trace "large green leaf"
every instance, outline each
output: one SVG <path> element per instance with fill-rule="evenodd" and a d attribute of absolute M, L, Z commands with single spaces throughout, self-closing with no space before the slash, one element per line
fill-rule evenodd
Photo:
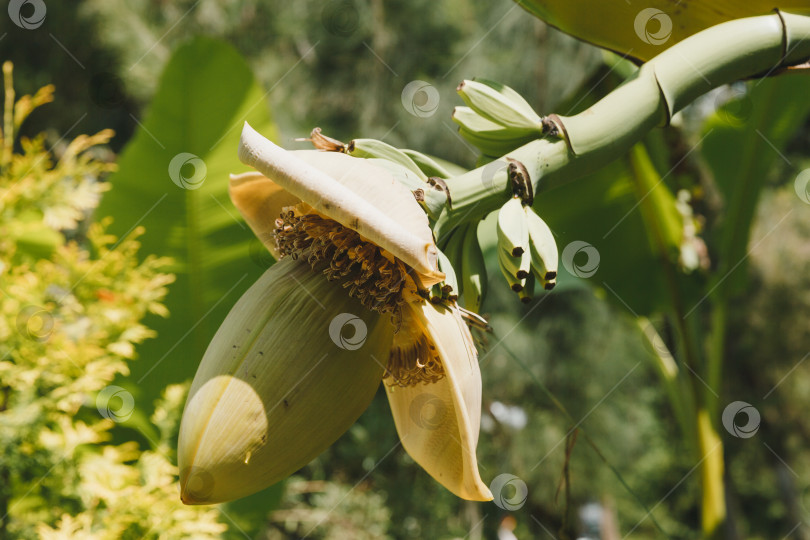
<path fill-rule="evenodd" d="M 805 74 L 789 74 L 749 83 L 749 92 L 723 106 L 707 120 L 704 129 L 706 133 L 701 149 L 703 158 L 709 166 L 724 201 L 724 213 L 719 224 L 719 233 L 713 238 L 718 259 L 713 295 L 727 295 L 742 291 L 746 283 L 746 263 L 751 224 L 761 189 L 776 167 L 791 167 L 784 156 L 784 148 L 789 139 L 804 122 L 810 112 L 810 78 Z"/>
<path fill-rule="evenodd" d="M 645 62 L 670 46 L 706 28 L 734 19 L 772 13 L 775 8 L 806 14 L 810 12 L 810 2 L 806 0 L 678 0 L 648 0 L 643 3 L 632 3 L 626 0 L 604 0 L 596 2 L 588 0 L 514 0 L 524 9 L 553 26 L 575 37 Z"/>
<path fill-rule="evenodd" d="M 139 346 L 139 360 L 133 363 L 128 386 L 136 391 L 139 408 L 148 409 L 166 384 L 186 380 L 192 377 L 208 343 L 231 306 L 269 264 L 266 258 L 251 256 L 260 253 L 258 243 L 229 200 L 227 192 L 228 174 L 247 170 L 237 159 L 238 142 L 243 122 L 247 121 L 261 132 L 272 137 L 275 133 L 265 102 L 265 92 L 256 82 L 247 64 L 229 44 L 209 39 L 195 39 L 177 49 L 166 66 L 158 90 L 141 126 L 119 159 L 119 171 L 111 179 L 112 189 L 103 199 L 98 214 L 114 216 L 113 232 L 121 236 L 136 226 L 145 226 L 142 253 L 173 257 L 177 281 L 170 288 L 167 303 L 170 314 L 168 319 L 153 317 L 146 322 L 159 336 Z M 189 189 L 177 186 L 185 180 Z"/>

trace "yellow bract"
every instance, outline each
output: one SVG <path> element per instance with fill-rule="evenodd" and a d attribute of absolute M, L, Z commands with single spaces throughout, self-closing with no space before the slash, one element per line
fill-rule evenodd
<path fill-rule="evenodd" d="M 257 170 L 286 192 L 285 197 L 293 196 L 304 202 L 321 214 L 357 232 L 363 237 L 401 260 L 419 273 L 425 287 L 440 282 L 444 276 L 438 269 L 437 262 L 438 253 L 427 218 L 411 192 L 397 181 L 389 171 L 364 160 L 333 152 L 309 151 L 288 152 L 275 145 L 246 124 L 243 130 L 239 151 L 240 159 Z M 260 224 L 264 232 L 278 215 L 252 215 L 247 221 Z M 242 195 L 233 200 L 241 212 L 239 202 L 246 196 Z M 269 207 L 282 207 L 272 197 Z M 244 181 L 242 177 L 235 177 L 236 184 Z"/>
<path fill-rule="evenodd" d="M 222 502 L 246 496 L 283 479 L 311 461 L 345 432 L 367 407 L 380 384 L 394 328 L 378 314 L 363 309 L 358 302 L 300 261 L 285 259 L 272 266 L 237 302 L 212 340 L 192 384 L 180 430 L 178 460 L 181 476 L 181 496 L 186 504 Z M 354 330 L 356 338 L 362 338 L 362 347 L 354 350 L 350 329 L 330 335 L 330 327 L 341 313 L 359 314 Z"/>
<path fill-rule="evenodd" d="M 481 381 L 476 352 L 470 334 L 457 309 L 448 308 L 429 303 L 409 305 L 413 325 L 433 340 L 442 359 L 445 377 L 433 383 L 406 387 L 386 384 L 386 390 L 399 436 L 404 448 L 428 473 L 459 497 L 471 500 L 492 500 L 492 495 L 479 476 L 475 449 L 478 441 L 481 410 Z"/>

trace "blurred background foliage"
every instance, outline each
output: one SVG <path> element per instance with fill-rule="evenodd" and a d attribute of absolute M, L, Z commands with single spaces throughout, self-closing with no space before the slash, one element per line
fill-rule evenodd
<path fill-rule="evenodd" d="M 5 101 L 0 178 L 3 196 L 0 217 L 0 286 L 4 295 L 0 301 L 0 443 L 4 449 L 0 469 L 0 538 L 135 538 L 182 537 L 215 538 L 225 529 L 212 509 L 184 507 L 176 498 L 174 451 L 181 407 L 187 390 L 185 384 L 161 387 L 160 399 L 149 419 L 132 408 L 112 383 L 117 375 L 127 376 L 136 346 L 156 333 L 141 323 L 147 313 L 167 316 L 162 302 L 174 277 L 164 271 L 168 261 L 150 254 L 138 259 L 140 228 L 121 239 L 107 233 L 108 218 L 91 224 L 85 219 L 97 204 L 105 185 L 98 178 L 115 167 L 93 157 L 91 149 L 109 141 L 110 131 L 74 138 L 57 157 L 44 149 L 42 137 L 21 140 L 22 152 L 11 152 L 15 130 L 36 107 L 52 100 L 51 87 L 21 98 L 15 104 L 10 63 L 4 63 Z M 132 441 L 117 443 L 112 431 L 117 422 L 140 425 L 141 432 L 154 434 L 144 446 Z"/>
<path fill-rule="evenodd" d="M 696 483 L 681 480 L 694 466 L 639 329 L 610 291 L 572 280 L 530 304 L 520 304 L 492 267 L 485 308 L 495 328 L 481 351 L 485 410 L 479 447 L 482 477 L 489 480 L 504 472 L 525 480 L 530 498 L 518 511 L 458 500 L 435 483 L 401 450 L 382 390 L 362 418 L 333 447 L 281 486 L 215 510 L 182 508 L 170 478 L 174 431 L 170 421 L 180 410 L 182 388 L 167 385 L 192 377 L 200 358 L 199 344 L 269 261 L 227 213 L 235 213 L 223 191 L 225 173 L 241 171 L 228 123 L 250 115 L 286 147 L 308 147 L 292 141 L 318 126 L 336 138 L 373 137 L 472 166 L 477 156 L 450 121 L 456 86 L 463 78 L 484 77 L 513 86 L 541 113 L 569 113 L 588 105 L 577 98 L 593 88 L 604 94 L 621 81 L 623 64 L 542 24 L 510 2 L 339 0 L 286 3 L 268 0 L 79 0 L 49 3 L 46 24 L 27 31 L 3 21 L 0 59 L 14 61 L 18 93 L 30 93 L 50 82 L 57 88 L 54 103 L 41 106 L 20 129 L 25 137 L 45 134 L 29 159 L 52 152 L 38 168 L 8 171 L 2 177 L 2 387 L 29 390 L 4 393 L 0 428 L 7 453 L 0 467 L 4 534 L 10 537 L 44 536 L 60 528 L 77 538 L 119 524 L 121 537 L 142 537 L 160 530 L 174 537 L 221 534 L 229 538 L 494 538 L 577 537 L 613 539 L 634 528 L 633 538 L 658 538 L 647 508 L 671 536 L 687 538 L 698 526 Z M 786 132 L 784 156 L 756 173 L 766 177 L 742 281 L 730 312 L 724 391 L 730 397 L 752 402 L 764 417 L 758 435 L 751 439 L 726 438 L 727 485 L 736 538 L 810 537 L 806 522 L 810 516 L 809 384 L 810 249 L 807 207 L 793 192 L 795 172 L 810 167 L 810 125 Z M 754 81 L 702 97 L 673 127 L 644 141 L 652 159 L 673 194 L 685 190 L 698 217 L 709 225 L 719 212 L 710 162 L 689 151 L 709 122 L 738 129 L 750 119 L 760 86 Z M 204 155 L 210 177 L 203 190 L 176 192 L 147 224 L 137 262 L 134 240 L 122 240 L 147 208 L 126 205 L 166 179 L 165 162 L 180 150 Z M 90 340 L 56 332 L 44 342 L 19 334 L 17 317 L 26 305 L 46 306 L 63 331 L 85 331 L 84 316 L 104 331 Z M 93 395 L 114 379 L 137 397 L 131 420 L 115 424 L 96 415 Z M 115 132 L 107 147 L 82 148 L 92 159 L 77 170 L 52 173 L 51 163 L 72 155 L 67 140 L 109 128 Z M 419 118 L 407 112 L 401 101 L 402 88 L 412 80 L 425 80 L 437 89 L 441 100 L 434 116 Z M 160 76 L 173 54 L 196 36 L 205 36 L 229 77 L 208 74 L 208 59 L 189 51 L 173 72 Z M 573 426 L 554 407 L 540 383 L 562 402 L 628 487 L 579 436 L 566 460 L 566 436 Z M 124 319 L 144 331 L 136 338 L 121 338 L 122 325 L 110 330 L 106 289 L 130 299 Z M 133 488 L 126 496 L 132 507 L 110 499 L 121 487 L 99 493 L 100 471 L 117 469 Z M 101 372 L 68 363 L 57 348 L 83 347 L 69 356 L 89 362 L 88 347 L 105 357 Z M 88 219 L 117 155 L 121 166 L 98 213 Z M 49 173 L 61 187 L 65 177 L 87 180 L 64 192 L 45 188 Z M 63 438 L 78 425 L 87 436 L 67 451 Z M 217 258 L 195 278 L 194 252 Z M 105 236 L 97 222 L 109 214 L 118 241 Z M 19 370 L 52 371 L 53 379 L 32 376 L 19 383 Z M 169 318 L 146 314 L 150 289 L 158 316 L 165 300 Z M 240 238 L 238 247 L 223 255 L 223 235 Z M 202 232 L 197 247 L 182 242 L 193 228 Z M 201 124 L 199 141 L 187 126 L 197 117 Z M 171 529 L 183 522 L 200 524 L 201 530 Z M 230 292 L 202 324 L 196 324 L 223 295 Z M 13 191 L 21 177 L 33 191 Z M 778 224 L 778 238 L 758 242 Z M 103 265 L 93 265 L 106 252 L 117 253 Z M 561 487 L 567 465 L 570 495 Z M 173 256 L 158 267 L 152 256 Z M 70 291 L 85 271 L 84 286 Z M 148 522 L 156 512 L 167 522 Z M 152 405 L 165 392 L 164 405 Z"/>

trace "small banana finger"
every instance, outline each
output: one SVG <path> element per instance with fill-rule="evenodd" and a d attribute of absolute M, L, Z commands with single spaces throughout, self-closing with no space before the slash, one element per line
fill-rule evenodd
<path fill-rule="evenodd" d="M 555 238 L 551 230 L 542 218 L 533 211 L 530 207 L 526 207 L 525 211 L 529 236 L 529 243 L 531 258 L 531 263 L 533 268 L 541 279 L 541 283 L 551 282 L 556 279 L 558 267 L 558 251 Z"/>
<path fill-rule="evenodd" d="M 462 275 L 462 285 L 464 304 L 465 309 L 478 313 L 486 295 L 487 279 L 487 274 L 484 256 L 479 243 L 477 232 L 479 222 L 475 222 L 467 226 L 463 239 L 461 271 Z"/>
<path fill-rule="evenodd" d="M 527 216 L 523 209 L 522 201 L 518 197 L 513 197 L 502 206 L 497 217 L 497 230 L 499 247 L 515 257 L 519 257 L 525 252 L 529 250 L 529 237 Z"/>

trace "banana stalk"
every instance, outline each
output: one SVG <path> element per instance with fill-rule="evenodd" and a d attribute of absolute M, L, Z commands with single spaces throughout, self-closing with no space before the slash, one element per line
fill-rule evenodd
<path fill-rule="evenodd" d="M 523 163 L 528 170 L 536 195 L 596 170 L 627 151 L 651 129 L 667 125 L 673 115 L 702 94 L 718 86 L 759 74 L 769 73 L 810 60 L 810 17 L 784 12 L 730 21 L 695 34 L 674 45 L 645 64 L 624 84 L 582 113 L 568 117 L 552 115 L 548 117 L 555 125 L 560 137 L 533 140 L 506 155 Z M 492 170 L 483 166 L 447 181 L 453 204 L 444 208 L 434 230 L 438 238 L 458 224 L 499 208 L 512 194 L 506 170 Z"/>

